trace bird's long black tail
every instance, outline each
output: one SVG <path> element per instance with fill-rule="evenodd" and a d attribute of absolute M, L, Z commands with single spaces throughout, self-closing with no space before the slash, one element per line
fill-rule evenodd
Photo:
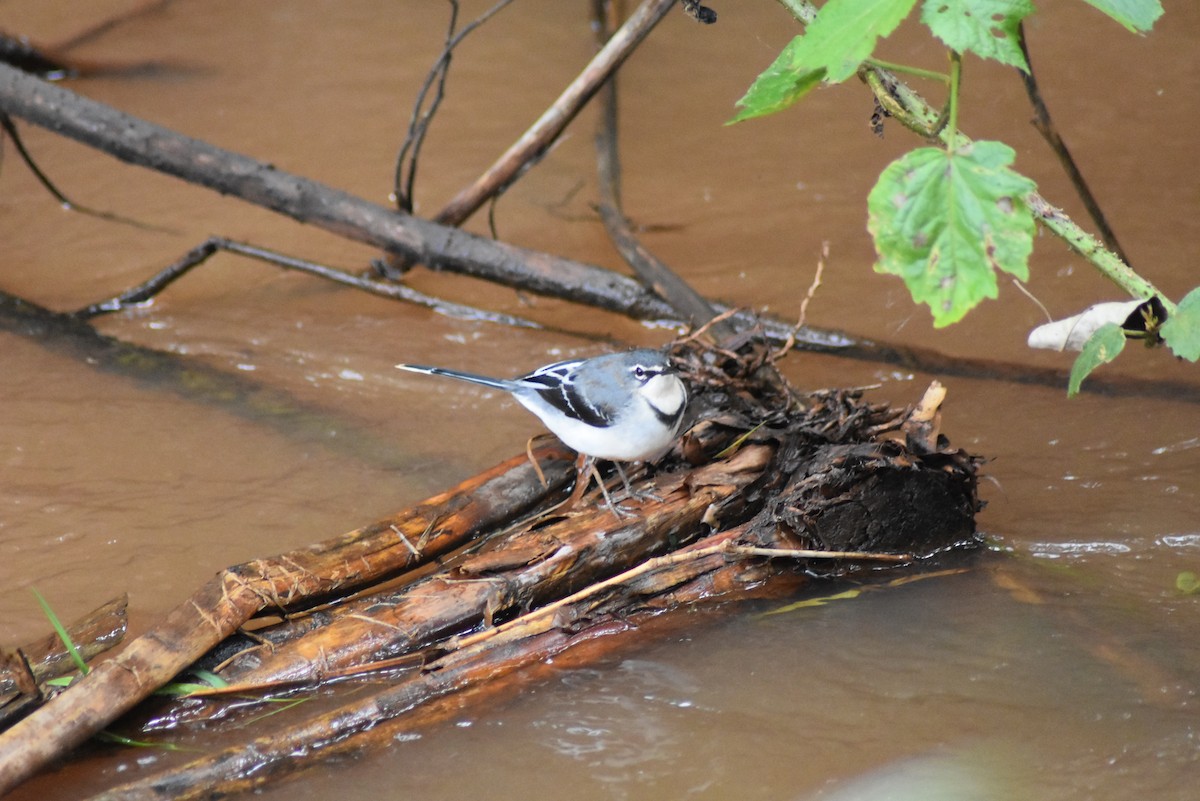
<path fill-rule="evenodd" d="M 512 390 L 512 381 L 497 379 L 470 373 L 440 367 L 406 364 L 399 364 L 395 367 L 404 370 L 431 375 L 443 376 L 481 385 L 489 387 L 508 391 Z"/>

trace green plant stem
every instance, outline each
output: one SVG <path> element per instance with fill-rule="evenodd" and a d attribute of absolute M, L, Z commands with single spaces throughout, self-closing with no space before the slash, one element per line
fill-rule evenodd
<path fill-rule="evenodd" d="M 961 75 L 961 55 L 956 51 L 950 51 L 951 66 L 950 73 L 950 84 L 948 104 L 948 122 L 943 137 L 946 143 L 947 150 L 951 153 L 955 152 L 958 136 L 958 106 Z"/>
<path fill-rule="evenodd" d="M 951 76 L 951 104 L 949 124 L 942 126 L 940 114 L 920 95 L 897 78 L 891 67 L 885 68 L 868 60 L 857 74 L 868 85 L 886 112 L 899 123 L 923 138 L 940 141 L 947 146 L 951 135 L 959 146 L 971 141 L 956 128 L 957 88 L 953 61 Z M 1174 313 L 1177 306 L 1149 281 L 1138 274 L 1121 259 L 1109 250 L 1094 236 L 1082 228 L 1035 191 L 1023 199 L 1042 224 L 1111 281 L 1132 297 L 1144 299 L 1157 296 L 1169 315 Z M 777 0 L 800 22 L 807 26 L 816 17 L 817 9 L 809 0 Z"/>
<path fill-rule="evenodd" d="M 864 63 L 872 67 L 893 72 L 936 81 L 945 84 L 951 83 L 951 76 L 945 73 L 881 60 L 869 57 Z"/>
<path fill-rule="evenodd" d="M 778 0 L 791 14 L 805 26 L 809 25 L 816 17 L 818 9 L 806 0 Z"/>
<path fill-rule="evenodd" d="M 1098 238 L 1078 226 L 1060 209 L 1052 205 L 1038 193 L 1034 192 L 1025 197 L 1024 201 L 1046 228 L 1065 242 L 1076 252 L 1088 261 L 1110 280 L 1134 298 L 1148 299 L 1157 296 L 1169 316 L 1173 315 L 1178 307 L 1150 282 L 1137 273 L 1115 254 L 1106 248 Z"/>

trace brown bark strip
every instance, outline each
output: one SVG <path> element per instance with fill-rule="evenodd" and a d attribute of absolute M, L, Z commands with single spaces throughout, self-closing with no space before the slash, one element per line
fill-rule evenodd
<path fill-rule="evenodd" d="M 430 499 L 408 511 L 336 539 L 267 559 L 256 560 L 223 571 L 114 658 L 99 665 L 75 686 L 0 735 L 0 795 L 103 728 L 168 681 L 259 612 L 304 608 L 329 596 L 389 577 L 458 545 L 477 532 L 515 517 L 545 496 L 523 454 Z M 535 450 L 551 486 L 562 486 L 573 474 L 571 458 L 560 447 Z"/>

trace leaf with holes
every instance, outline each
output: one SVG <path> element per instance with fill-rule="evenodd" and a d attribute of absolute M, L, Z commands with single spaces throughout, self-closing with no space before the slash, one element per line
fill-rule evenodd
<path fill-rule="evenodd" d="M 949 47 L 959 52 L 971 52 L 983 58 L 992 59 L 1028 72 L 1028 65 L 1021 49 L 1018 29 L 1022 20 L 1034 11 L 1032 0 L 925 0 L 920 19 Z"/>
<path fill-rule="evenodd" d="M 1035 225 L 1033 215 L 1022 199 L 1037 186 L 1032 180 L 1009 169 L 1015 152 L 1001 142 L 980 141 L 964 145 L 951 152 L 937 148 L 921 148 L 907 153 L 885 169 L 868 197 L 868 224 L 878 256 L 875 271 L 899 276 L 904 280 L 915 302 L 928 304 L 937 328 L 956 322 L 984 298 L 994 298 L 999 294 L 995 270 L 1001 270 L 1026 281 Z"/>
<path fill-rule="evenodd" d="M 804 33 L 791 41 L 737 103 L 742 108 L 730 122 L 736 122 L 777 112 L 795 103 L 823 80 L 835 83 L 854 75 L 859 65 L 871 55 L 879 38 L 888 36 L 910 12 L 917 0 L 876 0 L 867 4 L 860 0 L 828 0 Z"/>

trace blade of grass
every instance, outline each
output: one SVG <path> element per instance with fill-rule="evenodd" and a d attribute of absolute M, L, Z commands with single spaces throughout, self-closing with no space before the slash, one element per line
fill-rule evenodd
<path fill-rule="evenodd" d="M 30 589 L 40 605 L 44 613 L 51 623 L 57 635 L 75 664 L 80 673 L 86 675 L 89 671 L 89 667 L 82 657 L 72 639 L 58 617 L 45 599 L 35 587 Z"/>

